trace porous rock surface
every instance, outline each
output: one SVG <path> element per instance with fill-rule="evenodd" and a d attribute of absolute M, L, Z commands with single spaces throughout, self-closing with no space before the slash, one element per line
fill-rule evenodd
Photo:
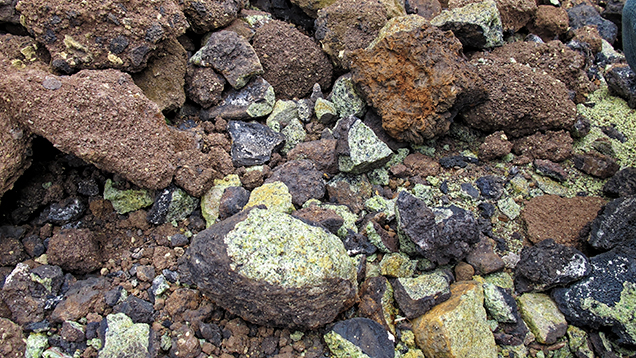
<path fill-rule="evenodd" d="M 3 161 L 0 161 L 0 199 L 5 192 L 11 189 L 16 181 L 30 165 L 30 160 L 26 152 L 30 145 L 31 137 L 28 132 L 21 128 L 17 123 L 4 113 L 0 111 L 0 140 L 3 144 L 0 148 L 0 157 Z"/>
<path fill-rule="evenodd" d="M 228 25 L 237 18 L 238 13 L 244 6 L 246 2 L 239 0 L 187 0 L 178 2 L 182 5 L 183 11 L 193 31 L 197 33 L 202 34 Z"/>

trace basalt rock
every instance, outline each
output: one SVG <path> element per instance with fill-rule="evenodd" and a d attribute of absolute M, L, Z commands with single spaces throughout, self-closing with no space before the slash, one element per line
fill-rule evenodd
<path fill-rule="evenodd" d="M 595 248 L 608 250 L 623 243 L 636 238 L 636 227 L 634 224 L 636 205 L 636 196 L 628 196 L 612 200 L 606 205 L 591 224 L 590 235 L 586 240 Z"/>
<path fill-rule="evenodd" d="M 30 148 L 31 138 L 28 132 L 23 129 L 8 116 L 0 111 L 0 140 L 3 144 L 0 148 L 0 200 L 4 193 L 11 189 L 17 180 L 30 165 L 31 161 L 27 153 L 27 149 Z"/>
<path fill-rule="evenodd" d="M 235 19 L 242 8 L 245 2 L 240 0 L 225 0 L 221 1 L 215 0 L 186 0 L 181 2 L 183 5 L 183 11 L 188 19 L 193 31 L 197 33 L 202 34 L 229 25 Z"/>

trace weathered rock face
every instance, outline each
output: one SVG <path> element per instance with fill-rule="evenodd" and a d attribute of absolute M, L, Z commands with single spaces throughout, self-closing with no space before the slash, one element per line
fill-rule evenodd
<path fill-rule="evenodd" d="M 17 5 L 18 0 L 2 0 L 0 3 L 0 22 L 4 22 L 16 24 L 19 24 L 19 20 L 20 14 L 15 9 L 16 3 Z"/>
<path fill-rule="evenodd" d="M 535 336 L 538 342 L 544 344 L 551 344 L 556 343 L 557 339 L 565 335 L 567 329 L 568 323 L 553 300 L 551 300 L 549 296 L 541 293 L 525 293 L 518 298 L 519 309 L 522 317 L 530 330 Z"/>
<path fill-rule="evenodd" d="M 612 45 L 616 39 L 618 32 L 618 27 L 612 22 L 602 17 L 592 5 L 582 3 L 567 10 L 570 26 L 574 29 L 589 25 L 597 26 L 597 27 L 601 36 Z"/>
<path fill-rule="evenodd" d="M 332 4 L 337 0 L 293 0 L 290 2 L 298 6 L 308 15 L 313 18 L 317 18 L 317 11 Z"/>
<path fill-rule="evenodd" d="M 0 200 L 4 193 L 13 188 L 14 183 L 30 165 L 31 160 L 27 155 L 27 149 L 30 147 L 31 137 L 28 132 L 24 130 L 8 116 L 0 111 L 0 142 L 4 144 L 0 148 Z"/>
<path fill-rule="evenodd" d="M 482 2 L 469 4 L 462 7 L 444 11 L 439 15 L 431 20 L 431 24 L 438 27 L 443 30 L 451 30 L 460 41 L 464 47 L 481 49 L 484 48 L 490 48 L 503 45 L 503 28 L 500 13 L 494 0 L 487 0 Z"/>
<path fill-rule="evenodd" d="M 68 291 L 65 293 L 64 298 L 55 308 L 51 314 L 50 319 L 54 322 L 75 321 L 82 317 L 84 317 L 90 312 L 103 312 L 106 306 L 104 294 L 108 290 L 109 284 L 108 280 L 102 277 L 91 277 L 85 280 L 78 281 L 70 287 Z"/>
<path fill-rule="evenodd" d="M 591 226 L 590 235 L 587 239 L 588 243 L 596 248 L 608 250 L 620 244 L 636 238 L 636 227 L 634 224 L 634 220 L 636 212 L 636 195 L 615 199 L 608 203 L 594 220 Z"/>
<path fill-rule="evenodd" d="M 358 86 L 364 96 L 382 118 L 382 125 L 389 135 L 399 140 L 417 143 L 448 131 L 452 118 L 463 107 L 476 104 L 483 98 L 482 81 L 468 64 L 460 58 L 461 44 L 450 32 L 444 32 L 432 26 L 423 18 L 416 15 L 396 18 L 389 21 L 376 41 L 365 50 L 357 51 L 353 58 L 352 69 L 352 79 Z"/>
<path fill-rule="evenodd" d="M 302 98 L 310 94 L 315 83 L 319 83 L 322 88 L 328 88 L 331 84 L 333 69 L 331 63 L 326 55 L 312 39 L 302 33 L 294 27 L 284 22 L 276 20 L 272 20 L 256 30 L 252 44 L 260 60 L 264 70 L 263 78 L 273 86 L 278 97 L 285 99 Z"/>
<path fill-rule="evenodd" d="M 107 171 L 118 173 L 139 186 L 156 189 L 165 187 L 171 181 L 175 168 L 172 162 L 174 151 L 170 133 L 163 116 L 155 104 L 148 100 L 134 83 L 129 75 L 115 70 L 92 71 L 87 70 L 69 77 L 59 77 L 38 71 L 30 71 L 26 73 L 14 73 L 4 77 L 0 87 L 0 108 L 35 134 L 43 136 L 61 150 L 74 155 Z"/>
<path fill-rule="evenodd" d="M 536 2 L 528 0 L 496 0 L 496 5 L 500 13 L 503 30 L 506 31 L 516 32 L 530 22 L 533 18 L 537 10 L 537 6 Z M 452 0 L 447 1 L 449 10 L 465 6 L 472 3 L 478 3 L 481 1 L 475 0 Z"/>
<path fill-rule="evenodd" d="M 424 314 L 438 304 L 445 301 L 451 297 L 450 287 L 449 284 L 451 280 L 449 276 L 441 272 L 435 272 L 431 273 L 425 273 L 414 278 L 408 277 L 392 279 L 391 282 L 394 292 L 394 297 L 400 308 L 409 319 L 415 318 Z"/>
<path fill-rule="evenodd" d="M 86 229 L 70 229 L 61 232 L 53 236 L 50 240 L 47 252 L 48 259 L 51 264 L 58 265 L 64 269 L 79 274 L 84 274 L 89 273 L 99 268 L 101 261 L 101 253 L 94 234 L 90 231 Z"/>
<path fill-rule="evenodd" d="M 544 159 L 556 162 L 562 162 L 572 156 L 573 140 L 568 132 L 562 130 L 557 132 L 551 131 L 547 131 L 543 133 L 538 132 L 529 136 L 518 139 L 514 143 L 513 152 L 518 155 L 523 155 L 533 159 Z"/>
<path fill-rule="evenodd" d="M 37 43 L 34 38 L 27 36 L 20 36 L 9 34 L 2 34 L 0 37 L 0 56 L 6 57 L 6 63 L 14 69 L 38 69 L 48 71 L 49 67 L 49 55 L 45 48 Z M 0 5 L 0 13 L 2 12 L 2 5 Z M 0 0 L 0 4 L 3 2 Z M 0 18 L 3 16 L 0 14 Z"/>
<path fill-rule="evenodd" d="M 142 323 L 133 323 L 130 317 L 121 312 L 114 314 L 109 314 L 102 322 L 103 329 L 99 330 L 104 333 L 100 337 L 104 343 L 103 349 L 99 353 L 98 358 L 110 358 L 126 356 L 131 357 L 147 357 L 151 356 L 152 347 L 151 334 L 153 333 L 148 324 Z"/>
<path fill-rule="evenodd" d="M 206 120 L 213 120 L 220 117 L 226 120 L 237 119 L 247 119 L 261 117 L 265 116 L 271 113 L 276 102 L 274 88 L 260 76 L 251 81 L 239 91 L 232 89 L 228 91 L 219 105 L 200 112 L 201 119 Z"/>
<path fill-rule="evenodd" d="M 178 3 L 183 3 L 183 12 L 188 19 L 193 31 L 199 34 L 202 34 L 229 25 L 236 18 L 238 13 L 243 7 L 245 2 L 241 0 L 186 0 Z"/>
<path fill-rule="evenodd" d="M 534 20 L 527 25 L 530 32 L 539 36 L 546 42 L 553 40 L 560 35 L 565 33 L 567 31 L 569 24 L 568 14 L 564 8 L 550 5 L 538 5 Z"/>
<path fill-rule="evenodd" d="M 23 16 L 23 25 L 51 52 L 52 68 L 63 73 L 69 73 L 82 69 L 91 69 L 114 68 L 132 72 L 137 72 L 144 68 L 149 57 L 164 45 L 166 40 L 175 39 L 186 31 L 188 25 L 187 20 L 174 1 L 161 0 L 148 7 L 145 1 L 137 0 L 127 2 L 125 6 L 116 1 L 91 2 L 87 3 L 56 1 L 28 0 L 19 2 L 17 8 Z"/>
<path fill-rule="evenodd" d="M 635 195 L 636 193 L 636 168 L 632 167 L 627 168 L 623 169 L 614 175 L 611 179 L 607 181 L 603 188 L 603 193 L 610 197 L 621 197 Z"/>
<path fill-rule="evenodd" d="M 352 261 L 348 256 L 339 238 L 319 228 L 310 226 L 286 214 L 258 208 L 240 213 L 214 225 L 196 236 L 186 254 L 180 269 L 182 273 L 188 275 L 208 297 L 221 306 L 249 321 L 259 324 L 298 328 L 315 328 L 332 321 L 338 313 L 352 305 L 357 292 L 356 269 Z"/>
<path fill-rule="evenodd" d="M 0 354 L 6 358 L 23 358 L 26 346 L 24 341 L 22 328 L 20 326 L 6 318 L 0 318 Z"/>
<path fill-rule="evenodd" d="M 321 172 L 316 169 L 313 163 L 309 160 L 298 160 L 296 161 L 290 161 L 279 167 L 273 172 L 271 177 L 266 180 L 266 183 L 277 181 L 283 182 L 288 188 L 292 196 L 292 203 L 301 207 L 308 199 L 319 199 L 323 198 L 326 192 L 325 183 Z"/>
<path fill-rule="evenodd" d="M 204 108 L 208 108 L 216 104 L 221 101 L 223 89 L 226 82 L 224 78 L 215 72 L 213 68 L 190 65 L 187 68 L 185 80 L 185 90 L 187 97 Z"/>
<path fill-rule="evenodd" d="M 273 152 L 281 148 L 285 139 L 283 135 L 272 130 L 268 127 L 259 123 L 249 123 L 237 121 L 230 121 L 228 130 L 232 138 L 232 160 L 235 166 L 248 166 L 264 164 L 269 161 Z"/>
<path fill-rule="evenodd" d="M 536 72 L 526 66 L 497 59 L 490 58 L 473 60 L 480 77 L 483 79 L 488 95 L 488 101 L 469 109 L 462 115 L 470 126 L 488 132 L 502 130 L 508 135 L 515 137 L 532 134 L 539 131 L 564 129 L 569 130 L 574 123 L 576 110 L 575 105 L 569 98 L 568 90 L 563 83 L 556 81 L 553 77 Z M 512 102 L 516 106 L 509 106 Z"/>
<path fill-rule="evenodd" d="M 324 339 L 333 355 L 340 358 L 351 357 L 364 357 L 393 358 L 395 354 L 394 342 L 389 339 L 389 334 L 382 325 L 370 319 L 366 318 L 357 317 L 347 320 L 341 321 L 335 324 L 330 331 L 325 334 Z"/>

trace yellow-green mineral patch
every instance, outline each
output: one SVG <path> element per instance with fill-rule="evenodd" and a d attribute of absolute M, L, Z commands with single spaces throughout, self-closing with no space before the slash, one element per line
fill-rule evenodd
<path fill-rule="evenodd" d="M 588 297 L 582 302 L 581 307 L 586 310 L 588 310 L 597 316 L 615 321 L 621 324 L 623 327 L 622 331 L 630 337 L 632 341 L 636 341 L 636 284 L 631 282 L 624 282 L 620 297 L 620 300 L 611 307 L 604 303 Z"/>
<path fill-rule="evenodd" d="M 233 230 L 225 236 L 224 241 L 227 246 L 227 253 L 232 261 L 231 268 L 243 276 L 254 280 L 291 288 L 305 287 L 320 284 L 329 279 L 343 279 L 356 282 L 356 269 L 352 259 L 348 255 L 341 240 L 336 236 L 322 229 L 308 225 L 290 215 L 276 211 L 254 208 L 248 215 L 247 219 L 237 224 Z"/>
<path fill-rule="evenodd" d="M 450 287 L 448 282 L 444 275 L 437 272 L 432 273 L 423 274 L 413 278 L 398 278 L 398 280 L 410 298 L 416 300 L 436 295 L 440 293 L 450 293 Z"/>
<path fill-rule="evenodd" d="M 239 175 L 231 174 L 222 179 L 214 179 L 214 186 L 209 190 L 204 195 L 201 199 L 201 208 L 202 214 L 206 221 L 206 226 L 208 227 L 215 223 L 219 215 L 219 203 L 225 189 L 229 187 L 237 187 L 242 185 L 238 176 Z"/>
<path fill-rule="evenodd" d="M 295 209 L 292 203 L 292 196 L 284 182 L 276 181 L 271 183 L 267 183 L 253 190 L 248 201 L 244 208 L 248 208 L 260 205 L 264 205 L 269 209 L 276 211 L 287 213 L 291 213 Z"/>
<path fill-rule="evenodd" d="M 341 358 L 371 358 L 362 352 L 362 350 L 351 342 L 347 340 L 337 333 L 330 331 L 329 333 L 325 334 L 324 339 L 334 357 Z"/>

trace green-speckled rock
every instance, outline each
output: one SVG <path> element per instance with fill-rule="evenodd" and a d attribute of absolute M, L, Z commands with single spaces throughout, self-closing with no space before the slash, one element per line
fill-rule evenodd
<path fill-rule="evenodd" d="M 521 207 L 516 203 L 512 197 L 501 199 L 497 202 L 497 206 L 502 213 L 512 220 L 516 219 L 520 215 Z"/>
<path fill-rule="evenodd" d="M 444 358 L 493 358 L 497 357 L 496 343 L 488 325 L 486 312 L 483 306 L 484 297 L 481 285 L 474 281 L 464 281 L 451 285 L 451 298 L 435 307 L 424 315 L 413 320 L 413 328 L 418 346 L 422 349 L 427 357 Z"/>
<path fill-rule="evenodd" d="M 587 332 L 575 326 L 570 325 L 567 329 L 568 344 L 570 349 L 570 351 L 574 353 L 576 357 L 585 358 L 594 358 L 595 356 L 593 351 L 588 341 L 588 336 Z"/>
<path fill-rule="evenodd" d="M 382 275 L 390 277 L 410 277 L 414 274 L 417 261 L 411 260 L 408 256 L 401 253 L 391 253 L 384 256 L 380 262 L 380 271 Z"/>
<path fill-rule="evenodd" d="M 307 135 L 303 125 L 298 118 L 293 118 L 288 125 L 281 130 L 281 132 L 285 137 L 285 143 L 281 151 L 284 154 L 286 154 L 293 149 L 294 149 L 296 145 L 304 141 Z"/>
<path fill-rule="evenodd" d="M 394 341 L 389 339 L 389 334 L 382 325 L 370 319 L 366 318 L 357 317 L 350 319 L 338 322 L 325 334 L 324 339 L 334 357 L 341 358 L 394 358 L 395 354 L 394 348 Z"/>
<path fill-rule="evenodd" d="M 279 181 L 267 183 L 253 190 L 251 194 L 248 202 L 245 206 L 246 209 L 252 207 L 260 205 L 264 205 L 271 210 L 286 213 L 290 213 L 295 210 L 292 201 L 292 197 L 286 185 Z"/>
<path fill-rule="evenodd" d="M 514 288 L 514 281 L 511 275 L 506 272 L 501 271 L 494 273 L 490 274 L 483 277 L 483 281 L 490 284 L 506 289 L 513 290 Z"/>
<path fill-rule="evenodd" d="M 484 304 L 488 312 L 493 319 L 500 323 L 517 323 L 517 306 L 513 297 L 502 288 L 490 283 L 484 283 L 482 286 L 484 290 L 484 294 L 485 300 Z"/>
<path fill-rule="evenodd" d="M 364 208 L 370 212 L 380 212 L 384 213 L 387 221 L 392 221 L 395 217 L 395 203 L 396 199 L 389 200 L 384 197 L 379 195 L 376 195 L 364 202 Z"/>
<path fill-rule="evenodd" d="M 181 189 L 177 188 L 172 194 L 172 195 L 165 221 L 168 222 L 177 221 L 181 221 L 187 217 L 195 210 L 199 203 L 195 197 L 191 196 Z"/>
<path fill-rule="evenodd" d="M 569 190 L 565 187 L 557 182 L 551 179 L 536 174 L 532 174 L 532 177 L 536 184 L 538 188 L 542 190 L 545 194 L 550 195 L 569 196 Z"/>
<path fill-rule="evenodd" d="M 372 185 L 376 185 L 385 186 L 389 185 L 390 179 L 389 173 L 387 169 L 385 168 L 380 168 L 372 170 L 371 171 L 367 173 L 367 176 L 369 181 Z"/>
<path fill-rule="evenodd" d="M 330 322 L 342 311 L 353 304 L 357 295 L 356 267 L 338 237 L 320 228 L 311 226 L 287 214 L 268 209 L 255 208 L 246 210 L 214 225 L 198 234 L 185 254 L 180 273 L 193 281 L 204 294 L 217 304 L 248 321 L 256 324 L 303 329 L 314 329 Z"/>
<path fill-rule="evenodd" d="M 490 48 L 503 45 L 503 29 L 500 14 L 495 0 L 486 0 L 482 2 L 469 4 L 468 5 L 450 10 L 444 10 L 442 13 L 431 20 L 431 24 L 445 30 L 452 30 L 464 46 L 479 49 L 486 48 Z"/>
<path fill-rule="evenodd" d="M 321 122 L 325 124 L 330 124 L 338 118 L 338 111 L 336 107 L 333 102 L 327 100 L 322 98 L 318 98 L 315 103 L 314 108 L 315 113 L 317 119 Z"/>
<path fill-rule="evenodd" d="M 358 231 L 356 224 L 358 216 L 351 212 L 351 211 L 347 206 L 343 205 L 338 205 L 325 203 L 321 203 L 317 200 L 313 199 L 307 201 L 302 207 L 307 207 L 313 204 L 318 205 L 323 208 L 333 210 L 344 220 L 343 224 L 338 230 L 337 235 L 344 239 L 347 235 L 348 230 L 352 230 L 352 231 L 357 233 Z"/>
<path fill-rule="evenodd" d="M 123 313 L 109 314 L 106 319 L 107 328 L 105 332 L 104 345 L 103 349 L 99 353 L 98 358 L 140 357 L 145 357 L 150 356 L 151 330 L 148 324 L 142 323 L 133 323 L 132 319 L 127 316 Z"/>
<path fill-rule="evenodd" d="M 522 195 L 524 197 L 529 195 L 530 189 L 528 181 L 521 175 L 517 175 L 511 179 L 509 183 L 513 193 Z"/>
<path fill-rule="evenodd" d="M 568 325 L 563 314 L 559 310 L 556 304 L 548 295 L 540 293 L 525 293 L 518 298 L 519 309 L 522 318 L 530 330 L 535 336 L 538 342 L 544 344 L 551 344 L 556 343 L 557 339 L 565 335 Z"/>
<path fill-rule="evenodd" d="M 396 315 L 398 314 L 398 310 L 395 304 L 393 293 L 393 288 L 385 276 L 375 276 L 367 278 L 360 287 L 360 302 L 358 306 L 358 316 L 365 317 L 371 319 L 379 323 L 389 331 L 395 334 L 396 332 L 394 320 Z"/>
<path fill-rule="evenodd" d="M 219 203 L 225 189 L 232 186 L 242 186 L 238 175 L 232 174 L 222 179 L 216 179 L 214 182 L 214 186 L 208 190 L 201 199 L 201 209 L 202 215 L 206 221 L 207 228 L 208 227 L 215 223 L 219 215 Z"/>
<path fill-rule="evenodd" d="M 346 74 L 337 79 L 334 83 L 330 99 L 337 110 L 340 118 L 345 118 L 353 115 L 357 117 L 362 117 L 366 111 L 366 103 L 360 96 L 357 91 L 353 82 L 352 82 L 350 74 Z"/>
<path fill-rule="evenodd" d="M 46 333 L 31 333 L 28 338 L 26 342 L 26 349 L 24 353 L 24 358 L 40 358 L 44 350 L 49 347 L 48 338 Z"/>
<path fill-rule="evenodd" d="M 394 296 L 401 310 L 408 319 L 416 318 L 426 313 L 434 306 L 447 300 L 451 297 L 449 282 L 451 278 L 443 272 L 437 271 L 438 272 L 425 273 L 414 278 L 406 277 L 390 280 L 394 290 Z"/>
<path fill-rule="evenodd" d="M 293 119 L 299 119 L 298 107 L 297 103 L 292 100 L 277 100 L 272 111 L 268 117 L 266 121 L 267 126 L 278 132 L 283 128 L 290 124 Z"/>
<path fill-rule="evenodd" d="M 118 214 L 123 214 L 141 209 L 153 205 L 154 200 L 147 190 L 119 190 L 113 187 L 113 183 L 112 180 L 108 179 L 105 184 L 104 191 L 104 199 L 110 201 L 113 207 Z"/>
<path fill-rule="evenodd" d="M 390 158 L 393 153 L 391 149 L 375 135 L 372 129 L 371 129 L 361 121 L 357 120 L 351 126 L 348 132 L 347 140 L 350 152 L 348 156 L 339 156 L 339 167 L 340 171 L 358 174 L 383 166 Z"/>

